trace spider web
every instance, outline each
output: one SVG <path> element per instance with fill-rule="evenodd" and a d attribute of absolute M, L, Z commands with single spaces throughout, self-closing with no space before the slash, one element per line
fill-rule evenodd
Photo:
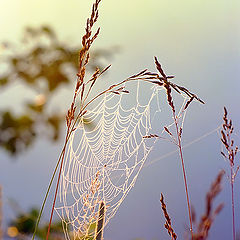
<path fill-rule="evenodd" d="M 79 123 L 71 137 L 67 148 L 66 157 L 62 172 L 58 205 L 55 209 L 62 220 L 65 234 L 68 239 L 75 239 L 88 235 L 90 226 L 97 221 L 100 202 L 104 202 L 106 209 L 104 223 L 104 227 L 114 215 L 122 202 L 135 183 L 138 175 L 145 161 L 151 150 L 155 138 L 145 138 L 151 135 L 152 123 L 152 119 L 155 115 L 151 108 L 154 101 L 159 101 L 159 93 L 162 88 L 156 87 L 152 87 L 150 95 L 146 93 L 146 83 L 141 85 L 140 81 L 126 84 L 126 90 L 132 87 L 131 94 L 119 94 L 107 93 L 99 100 L 97 105 L 86 113 Z M 134 96 L 132 100 L 130 96 Z"/>

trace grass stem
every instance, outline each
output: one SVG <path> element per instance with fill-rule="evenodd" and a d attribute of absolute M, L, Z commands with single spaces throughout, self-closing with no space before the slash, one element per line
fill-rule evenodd
<path fill-rule="evenodd" d="M 103 238 L 103 230 L 104 226 L 105 212 L 106 208 L 105 210 L 105 205 L 103 201 L 102 201 L 99 206 L 99 213 L 97 221 L 96 229 L 95 233 L 95 237 L 94 240 L 102 240 Z"/>
<path fill-rule="evenodd" d="M 231 201 L 232 209 L 232 228 L 233 236 L 233 240 L 235 240 L 236 236 L 235 235 L 235 216 L 234 201 L 234 178 L 233 180 L 234 176 L 233 169 L 231 166 L 231 196 L 232 200 L 231 198 L 232 202 Z"/>
<path fill-rule="evenodd" d="M 188 212 L 189 217 L 190 229 L 192 240 L 194 239 L 193 236 L 193 227 L 191 214 L 191 210 L 190 199 L 188 189 L 187 179 L 185 167 L 183 155 L 182 149 L 182 145 L 181 140 L 180 133 L 176 117 L 175 113 L 173 110 L 173 114 L 175 125 L 176 130 L 177 134 L 177 139 L 178 143 L 179 153 L 180 156 L 182 169 L 184 181 L 185 190 L 187 202 Z"/>
<path fill-rule="evenodd" d="M 3 217 L 2 206 L 2 187 L 0 184 L 0 240 L 3 240 L 3 230 L 2 221 Z"/>

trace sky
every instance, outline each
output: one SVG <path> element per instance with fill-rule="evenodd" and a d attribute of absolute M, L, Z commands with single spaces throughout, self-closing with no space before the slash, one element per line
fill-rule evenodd
<path fill-rule="evenodd" d="M 240 129 L 239 124 L 240 118 L 239 103 L 240 50 L 239 46 L 240 36 L 240 2 L 236 0 L 167 0 L 134 0 L 128 1 L 102 0 L 98 24 L 101 28 L 101 33 L 93 48 L 106 48 L 116 46 L 120 49 L 114 56 L 111 63 L 112 67 L 106 79 L 111 82 L 119 81 L 146 68 L 155 72 L 153 57 L 157 56 L 167 74 L 176 76 L 175 82 L 190 89 L 204 100 L 207 104 L 203 105 L 195 103 L 189 108 L 184 127 L 184 145 L 201 137 L 202 139 L 183 149 L 184 153 L 191 200 L 198 214 L 203 213 L 205 194 L 220 169 L 229 169 L 227 164 L 220 155 L 221 145 L 217 131 L 222 122 L 223 106 L 227 107 L 236 129 L 236 134 Z M 136 238 L 151 239 L 168 239 L 167 233 L 164 228 L 164 220 L 159 203 L 160 193 L 164 193 L 169 212 L 172 216 L 173 225 L 175 230 L 181 239 L 188 223 L 184 189 L 179 159 L 177 153 L 163 157 L 175 149 L 159 140 L 141 172 L 135 186 L 120 207 L 116 215 L 110 222 L 105 231 L 105 240 L 117 240 L 124 239 L 131 240 Z M 49 24 L 55 29 L 62 41 L 74 45 L 80 44 L 81 37 L 84 31 L 85 22 L 90 12 L 92 1 L 86 0 L 71 0 L 67 1 L 59 0 L 0 0 L 0 41 L 9 41 L 18 42 L 25 26 L 38 26 L 42 24 Z M 8 203 L 8 199 L 15 199 L 24 210 L 40 205 L 61 147 L 61 143 L 51 144 L 44 139 L 39 139 L 31 149 L 14 159 L 10 157 L 4 152 L 0 150 L 0 183 L 3 187 L 5 224 L 15 215 Z M 230 190 L 226 176 L 223 191 L 217 202 L 225 201 L 225 207 L 213 225 L 209 239 L 231 239 Z M 239 175 L 236 179 L 236 226 L 240 225 L 240 217 L 238 213 L 240 209 Z M 7 91 L 0 94 L 2 108 L 9 104 L 10 95 Z M 24 87 L 19 87 L 18 93 L 13 100 L 13 104 L 26 95 Z M 71 100 L 63 98 L 61 104 Z M 50 208 L 50 202 L 48 202 L 46 213 Z M 239 142 L 239 135 L 235 136 Z"/>

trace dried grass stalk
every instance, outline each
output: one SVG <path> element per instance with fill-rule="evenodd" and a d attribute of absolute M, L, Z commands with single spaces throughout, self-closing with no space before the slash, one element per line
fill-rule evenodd
<path fill-rule="evenodd" d="M 171 92 L 171 88 L 173 88 L 178 94 L 182 94 L 182 93 L 186 94 L 189 98 L 189 102 L 186 104 L 185 108 L 185 110 L 188 106 L 194 99 L 198 101 L 203 104 L 204 104 L 204 101 L 202 100 L 196 95 L 184 87 L 180 86 L 169 81 L 169 79 L 171 79 L 175 77 L 173 76 L 167 76 L 164 72 L 161 65 L 158 60 L 157 57 L 154 57 L 156 67 L 160 74 L 160 75 L 155 73 L 151 73 L 148 75 L 152 74 L 154 77 L 155 75 L 157 80 L 158 78 L 158 81 L 152 81 L 152 83 L 157 84 L 162 86 L 163 85 L 167 92 L 168 101 L 169 105 L 173 108 L 174 107 L 173 104 Z"/>
<path fill-rule="evenodd" d="M 100 30 L 99 27 L 95 33 L 92 32 L 92 29 L 98 18 L 98 10 L 99 4 L 101 0 L 95 0 L 94 4 L 93 4 L 90 18 L 87 19 L 85 35 L 82 38 L 82 47 L 79 53 L 79 65 L 76 84 L 72 102 L 66 116 L 67 131 L 64 145 L 53 174 L 46 194 L 44 200 L 36 225 L 34 233 L 32 239 L 34 239 L 37 229 L 48 194 L 58 167 L 59 167 L 59 172 L 54 197 L 48 228 L 47 233 L 46 240 L 48 240 L 50 232 L 51 225 L 59 185 L 60 179 L 67 143 L 72 133 L 75 129 L 75 125 L 78 119 L 85 113 L 87 104 L 85 104 L 91 90 L 97 79 L 100 74 L 100 70 L 98 68 L 95 72 L 92 77 L 88 82 L 84 83 L 84 81 L 86 70 L 86 65 L 88 64 L 90 56 L 89 51 L 92 44 L 99 34 Z M 80 108 L 79 112 L 76 117 L 75 114 L 77 108 L 76 103 L 77 97 L 80 93 Z M 85 93 L 86 89 L 86 85 L 90 82 L 90 87 L 88 88 L 87 93 Z M 94 100 L 90 100 L 90 102 Z"/>
<path fill-rule="evenodd" d="M 214 221 L 216 216 L 220 213 L 223 208 L 223 203 L 220 203 L 214 210 L 213 205 L 213 203 L 218 194 L 221 192 L 222 188 L 221 184 L 222 182 L 222 178 L 225 173 L 222 169 L 222 171 L 220 171 L 215 180 L 212 184 L 209 191 L 207 192 L 206 197 L 206 203 L 205 212 L 202 216 L 197 228 L 197 232 L 195 233 L 194 234 L 194 240 L 204 240 L 208 238 L 209 232 L 210 229 Z M 192 207 L 192 210 L 193 222 L 196 223 L 196 215 L 194 210 Z"/>
<path fill-rule="evenodd" d="M 97 222 L 95 234 L 95 240 L 102 240 L 103 238 L 104 221 L 105 219 L 105 212 L 106 210 L 105 203 L 102 201 L 99 206 L 99 210 Z"/>
<path fill-rule="evenodd" d="M 174 143 L 178 146 L 179 152 L 182 168 L 186 196 L 188 212 L 189 222 L 190 226 L 190 230 L 193 240 L 193 229 L 191 215 L 190 199 L 189 194 L 185 167 L 182 149 L 182 144 L 181 140 L 182 134 L 182 128 L 178 126 L 179 116 L 176 115 L 176 111 L 172 95 L 172 89 L 173 89 L 179 94 L 183 94 L 188 95 L 189 99 L 186 104 L 182 111 L 183 112 L 187 109 L 191 102 L 195 99 L 201 103 L 205 103 L 203 101 L 194 94 L 184 87 L 174 84 L 168 80 L 174 78 L 174 76 L 167 76 L 164 72 L 161 65 L 158 60 L 156 56 L 155 59 L 155 64 L 159 74 L 153 74 L 152 72 L 152 76 L 155 76 L 158 81 L 155 80 L 151 82 L 160 86 L 163 86 L 166 90 L 167 100 L 168 104 L 171 108 L 174 121 L 174 123 L 176 131 L 176 137 L 171 133 L 167 127 L 164 127 L 164 129 L 169 135 Z"/>
<path fill-rule="evenodd" d="M 161 196 L 160 200 L 163 213 L 166 220 L 165 225 L 164 225 L 167 230 L 169 235 L 171 236 L 171 240 L 176 240 L 177 238 L 177 236 L 172 227 L 171 223 L 171 219 L 168 213 L 166 208 L 166 204 L 164 202 L 164 198 L 162 193 L 161 192 Z"/>
<path fill-rule="evenodd" d="M 234 141 L 232 138 L 232 136 L 234 129 L 231 119 L 228 119 L 228 113 L 226 107 L 224 107 L 223 123 L 221 133 L 221 142 L 222 142 L 225 149 L 225 151 L 221 151 L 221 153 L 225 159 L 229 162 L 230 168 L 230 175 L 231 195 L 232 215 L 232 228 L 233 240 L 237 239 L 236 238 L 235 223 L 235 218 L 234 189 L 234 181 L 239 169 L 239 166 L 235 166 L 235 162 L 234 161 L 238 151 L 238 146 L 234 145 Z"/>

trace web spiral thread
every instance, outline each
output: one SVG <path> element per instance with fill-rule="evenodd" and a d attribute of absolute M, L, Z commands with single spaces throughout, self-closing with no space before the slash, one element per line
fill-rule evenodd
<path fill-rule="evenodd" d="M 62 221 L 65 229 L 65 234 L 68 239 L 79 239 L 84 236 L 88 235 L 92 224 L 96 223 L 98 214 L 99 204 L 103 201 L 106 207 L 105 220 L 104 225 L 106 225 L 116 212 L 118 208 L 131 189 L 134 185 L 138 175 L 146 159 L 152 148 L 151 140 L 144 138 L 150 134 L 151 126 L 151 116 L 150 109 L 151 103 L 157 94 L 156 87 L 149 96 L 139 96 L 140 92 L 140 83 L 138 82 L 135 94 L 136 98 L 130 105 L 128 94 L 117 95 L 108 93 L 104 95 L 93 109 L 88 111 L 80 121 L 76 129 L 72 135 L 67 148 L 66 157 L 62 173 L 59 194 L 59 202 L 56 210 Z M 145 98 L 145 103 L 140 103 L 140 99 Z"/>

